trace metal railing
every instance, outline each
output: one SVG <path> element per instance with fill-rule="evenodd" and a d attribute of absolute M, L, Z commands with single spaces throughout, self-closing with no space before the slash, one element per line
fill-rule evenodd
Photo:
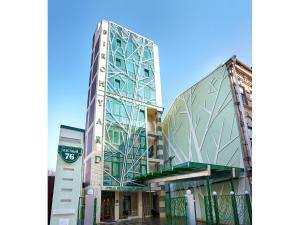
<path fill-rule="evenodd" d="M 173 198 L 167 198 L 165 201 L 166 218 L 168 223 L 168 224 L 177 225 L 183 225 L 187 224 L 187 217 L 186 202 L 185 197 L 177 197 Z"/>
<path fill-rule="evenodd" d="M 206 219 L 206 223 L 211 225 L 215 224 L 218 225 L 222 224 L 227 225 L 252 225 L 252 209 L 250 196 L 248 192 L 244 194 L 240 195 L 236 195 L 232 190 L 229 195 L 218 195 L 215 191 L 213 194 L 211 204 L 209 204 L 209 200 L 210 196 L 204 196 L 205 209 Z"/>

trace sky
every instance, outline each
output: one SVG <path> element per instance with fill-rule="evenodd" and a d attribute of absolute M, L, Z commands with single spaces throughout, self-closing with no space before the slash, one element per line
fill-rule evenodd
<path fill-rule="evenodd" d="M 252 67 L 252 2 L 248 0 L 153 0 L 144 1 L 140 0 L 105 0 L 48 0 L 48 168 L 55 171 L 60 124 L 62 124 L 85 129 L 85 119 L 91 51 L 93 33 L 99 21 L 104 20 L 112 21 L 152 40 L 159 46 L 160 69 L 162 90 L 162 97 L 165 115 L 177 96 L 234 55 L 247 65 Z"/>

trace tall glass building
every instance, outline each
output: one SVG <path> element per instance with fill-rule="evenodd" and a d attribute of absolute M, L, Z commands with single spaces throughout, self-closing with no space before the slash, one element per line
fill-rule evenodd
<path fill-rule="evenodd" d="M 96 221 L 116 220 L 124 218 L 137 217 L 150 213 L 150 208 L 159 208 L 158 196 L 154 192 L 150 193 L 148 189 L 134 182 L 134 178 L 143 175 L 160 167 L 163 163 L 163 152 L 161 123 L 162 105 L 158 48 L 153 41 L 112 22 L 101 21 L 98 25 L 93 37 L 88 96 L 87 102 L 84 171 L 84 191 L 92 190 L 93 195 L 97 198 L 97 209 Z"/>

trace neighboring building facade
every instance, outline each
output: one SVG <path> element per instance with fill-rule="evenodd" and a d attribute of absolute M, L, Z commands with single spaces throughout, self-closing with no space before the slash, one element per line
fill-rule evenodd
<path fill-rule="evenodd" d="M 79 198 L 82 194 L 82 167 L 83 159 L 84 137 L 84 130 L 78 128 L 62 125 L 61 124 L 60 130 L 58 150 L 53 195 L 51 215 L 50 225 L 58 225 L 62 224 L 67 225 L 77 225 L 78 213 Z"/>
<path fill-rule="evenodd" d="M 158 202 L 153 193 L 149 193 L 147 188 L 133 182 L 133 179 L 158 168 L 163 164 L 163 151 L 161 125 L 162 105 L 158 48 L 152 41 L 112 22 L 102 21 L 98 25 L 93 38 L 89 86 L 86 119 L 86 138 L 84 162 L 84 182 L 85 194 L 89 189 L 97 199 L 96 222 L 138 217 L 150 214 L 150 210 L 146 211 L 146 202 Z"/>
<path fill-rule="evenodd" d="M 252 188 L 252 69 L 243 63 L 234 56 L 225 63 L 230 75 L 231 83 L 234 95 L 235 106 L 238 120 L 241 126 L 240 127 L 242 137 L 242 141 L 243 159 L 247 176 L 249 180 L 250 184 L 250 188 Z"/>
<path fill-rule="evenodd" d="M 228 194 L 232 190 L 237 193 L 242 194 L 246 191 L 251 190 L 251 178 L 247 172 L 251 165 L 251 141 L 248 133 L 251 126 L 251 95 L 252 91 L 251 76 L 252 71 L 234 58 L 232 58 L 224 64 L 220 66 L 193 86 L 178 96 L 164 119 L 162 127 L 163 131 L 164 149 L 164 155 L 165 161 L 173 157 L 172 164 L 175 166 L 187 162 L 194 162 L 203 164 L 225 166 L 235 168 L 240 168 L 246 171 L 239 176 L 233 175 L 208 178 L 212 191 L 216 191 L 220 194 Z M 204 196 L 208 194 L 207 189 L 207 180 L 199 180 L 179 182 L 170 185 L 167 191 L 170 197 L 175 197 L 182 196 L 187 189 L 191 189 L 195 197 L 196 215 L 198 220 L 206 220 L 205 215 Z M 234 82 L 234 77 L 239 77 L 239 82 L 245 96 L 239 95 Z M 248 96 L 249 102 L 240 99 Z M 240 107 L 243 105 L 238 103 L 244 101 L 244 109 Z M 247 137 L 250 140 L 248 145 Z M 231 70 L 233 66 L 236 70 Z"/>
<path fill-rule="evenodd" d="M 51 213 L 52 203 L 53 198 L 54 182 L 55 178 L 54 174 L 50 174 L 50 176 L 48 173 L 48 225 L 50 224 Z"/>

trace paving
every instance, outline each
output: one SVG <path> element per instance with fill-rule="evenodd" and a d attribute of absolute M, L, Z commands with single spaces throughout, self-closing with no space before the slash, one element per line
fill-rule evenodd
<path fill-rule="evenodd" d="M 145 219 L 138 219 L 124 220 L 116 222 L 103 222 L 98 225 L 107 225 L 111 224 L 116 225 L 186 225 L 186 222 L 174 221 L 168 221 L 164 219 L 154 218 L 147 218 Z M 197 225 L 205 225 L 205 223 L 203 223 L 197 222 Z"/>

